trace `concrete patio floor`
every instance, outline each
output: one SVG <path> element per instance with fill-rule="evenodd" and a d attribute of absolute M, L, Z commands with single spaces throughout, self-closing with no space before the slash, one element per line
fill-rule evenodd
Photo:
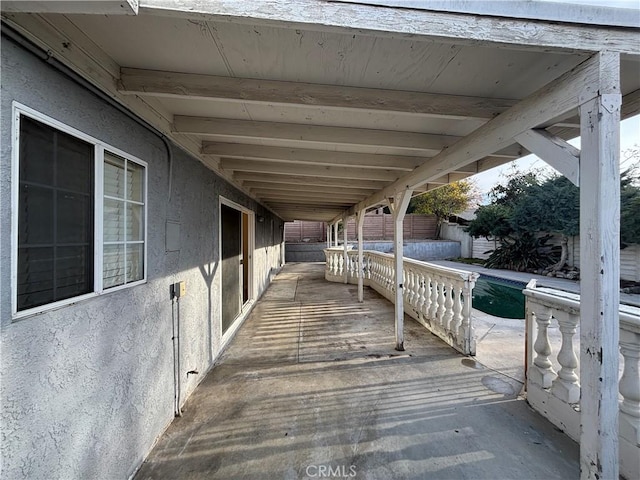
<path fill-rule="evenodd" d="M 513 375 L 505 375 L 451 349 L 407 316 L 405 320 L 405 352 L 394 351 L 393 305 L 368 288 L 363 305 L 357 302 L 356 286 L 325 282 L 323 264 L 290 264 L 278 275 L 220 359 L 187 402 L 182 416 L 171 424 L 137 474 L 136 479 L 294 479 L 313 478 L 406 479 L 563 479 L 579 477 L 578 445 L 529 408 L 519 395 L 522 385 Z"/>

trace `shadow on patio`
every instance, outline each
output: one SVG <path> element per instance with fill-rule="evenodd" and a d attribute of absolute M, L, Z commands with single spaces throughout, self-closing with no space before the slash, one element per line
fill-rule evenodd
<path fill-rule="evenodd" d="M 294 264 L 286 266 L 260 301 L 219 362 L 187 402 L 183 415 L 169 427 L 136 476 L 137 480 L 154 478 L 293 479 L 303 478 L 442 479 L 578 478 L 578 446 L 528 407 L 519 395 L 521 384 L 455 352 L 407 316 L 405 322 L 405 352 L 394 351 L 393 305 L 370 289 L 365 289 L 365 303 L 357 303 L 356 287 L 324 281 L 324 264 Z"/>

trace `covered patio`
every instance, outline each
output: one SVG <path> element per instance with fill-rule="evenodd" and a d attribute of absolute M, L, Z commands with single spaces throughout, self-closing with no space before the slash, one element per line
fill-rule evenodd
<path fill-rule="evenodd" d="M 285 271 L 192 401 L 193 424 L 179 418 L 139 475 L 146 479 L 170 452 L 176 456 L 164 462 L 185 474 L 218 470 L 220 477 L 266 478 L 265 454 L 294 469 L 329 461 L 352 463 L 372 478 L 424 478 L 429 468 L 457 477 L 496 477 L 577 476 L 575 456 L 568 464 L 555 440 L 557 433 L 530 413 L 509 381 L 462 363 L 463 358 L 439 342 L 422 344 L 429 335 L 404 317 L 407 310 L 457 328 L 463 353 L 473 353 L 474 340 L 467 299 L 473 278 L 456 287 L 438 272 L 426 273 L 421 265 L 403 270 L 403 218 L 411 197 L 534 152 L 581 188 L 581 297 L 568 307 L 580 323 L 580 392 L 569 325 L 561 354 L 566 361 L 556 383 L 570 390 L 567 406 L 575 413 L 580 396 L 580 476 L 587 480 L 619 477 L 618 423 L 632 453 L 640 446 L 640 385 L 637 380 L 639 332 L 629 330 L 623 407 L 619 407 L 619 120 L 640 112 L 639 11 L 538 2 L 500 2 L 449 2 L 439 8 L 424 2 L 276 0 L 267 2 L 153 0 L 100 2 L 3 2 L 3 33 L 26 48 L 39 50 L 42 59 L 74 74 L 77 81 L 188 153 L 282 220 L 318 220 L 333 226 L 336 244 L 339 224 L 357 217 L 359 253 L 333 253 L 332 280 L 359 284 L 351 287 L 320 283 L 320 272 Z M 388 205 L 394 217 L 394 257 L 373 261 L 362 256 L 362 224 L 366 211 Z M 552 311 L 542 304 L 535 313 L 540 341 L 535 344 L 541 389 L 549 389 L 556 376 L 551 370 L 543 331 Z M 364 288 L 365 261 L 370 282 L 385 290 L 395 308 Z M 224 395 L 237 395 L 221 404 L 200 409 L 199 398 Z M 366 316 L 387 318 L 380 333 L 359 320 Z M 246 269 L 247 292 L 258 288 L 252 267 Z M 275 243 L 274 225 L 255 215 Z M 152 234 L 169 238 L 170 221 Z M 171 188 L 174 163 L 169 154 L 166 171 Z M 202 210 L 216 217 L 218 205 L 203 205 Z M 566 141 L 581 135 L 581 151 Z M 173 203 L 191 189 L 187 180 Z M 257 255 L 260 246 L 251 245 L 246 258 Z M 204 393 L 209 383 L 216 385 L 216 394 Z M 283 472 L 293 478 L 304 470 Z"/>
<path fill-rule="evenodd" d="M 318 472 L 332 470 L 331 478 L 412 479 L 435 478 L 509 478 L 556 479 L 575 478 L 579 475 L 578 445 L 529 407 L 519 394 L 523 384 L 455 351 L 407 316 L 405 327 L 405 352 L 394 351 L 393 305 L 370 288 L 365 291 L 365 303 L 359 303 L 354 295 L 356 288 L 325 282 L 323 264 L 287 264 L 267 291 L 216 366 L 187 402 L 182 416 L 170 426 L 138 473 L 135 479 L 168 478 L 237 478 L 252 479 L 277 478 L 319 478 Z"/>

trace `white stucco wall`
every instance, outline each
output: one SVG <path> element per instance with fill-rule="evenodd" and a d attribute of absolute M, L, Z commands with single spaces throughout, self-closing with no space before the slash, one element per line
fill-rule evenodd
<path fill-rule="evenodd" d="M 253 263 L 258 295 L 267 286 L 272 273 L 279 267 L 283 222 L 177 148 L 173 150 L 172 192 L 169 196 L 168 158 L 165 146 L 158 137 L 9 40 L 2 39 L 2 70 L 0 180 L 0 286 L 1 354 L 0 382 L 1 478 L 6 479 L 89 479 L 124 479 L 132 474 L 174 416 L 172 307 L 169 295 L 170 283 L 186 280 L 187 294 L 179 303 L 181 330 L 181 370 L 183 401 L 190 394 L 221 352 L 219 248 L 218 241 L 219 195 L 223 196 L 265 217 L 265 222 L 256 224 L 256 250 Z M 109 293 L 17 321 L 11 318 L 10 260 L 11 250 L 11 102 L 15 100 L 148 162 L 148 283 Z M 165 252 L 165 220 L 180 221 L 180 251 Z M 272 241 L 270 226 L 273 219 L 275 234 Z M 197 370 L 199 375 L 185 375 L 189 370 Z"/>

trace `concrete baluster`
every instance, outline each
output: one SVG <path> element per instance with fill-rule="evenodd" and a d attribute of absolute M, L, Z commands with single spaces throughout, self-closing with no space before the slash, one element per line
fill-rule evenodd
<path fill-rule="evenodd" d="M 420 272 L 418 276 L 418 298 L 416 304 L 416 311 L 422 314 L 424 313 L 425 297 L 426 287 L 425 289 L 426 279 L 426 273 Z"/>
<path fill-rule="evenodd" d="M 568 403 L 578 403 L 580 398 L 580 389 L 579 378 L 576 372 L 578 365 L 578 360 L 574 350 L 573 339 L 576 333 L 579 316 L 569 312 L 556 310 L 554 315 L 559 325 L 559 329 L 562 335 L 562 342 L 557 358 L 561 367 L 552 385 L 552 392 L 555 396 Z"/>
<path fill-rule="evenodd" d="M 461 332 L 460 333 L 460 328 L 462 324 L 462 309 L 463 307 L 462 302 L 461 295 L 463 288 L 463 284 L 457 281 L 452 290 L 453 308 L 453 315 L 451 324 L 450 328 L 452 332 L 455 332 L 455 335 L 459 337 Z"/>
<path fill-rule="evenodd" d="M 431 300 L 429 313 L 429 317 L 434 321 L 436 320 L 436 316 L 438 309 L 438 279 L 436 275 L 431 275 Z"/>
<path fill-rule="evenodd" d="M 549 358 L 551 352 L 551 348 L 548 337 L 548 328 L 550 324 L 552 315 L 551 308 L 535 304 L 532 305 L 537 327 L 537 332 L 534 344 L 534 350 L 536 354 L 532 367 L 529 372 L 529 379 L 533 382 L 545 388 L 551 387 L 552 383 L 556 376 L 556 372 L 552 368 L 552 364 Z"/>
<path fill-rule="evenodd" d="M 443 319 L 445 328 L 447 332 L 452 332 L 454 336 L 457 334 L 457 331 L 453 328 L 452 321 L 454 313 L 453 306 L 454 306 L 453 291 L 453 284 L 452 280 L 448 279 L 443 279 L 446 281 L 445 312 L 444 319 Z"/>
<path fill-rule="evenodd" d="M 445 303 L 446 300 L 445 295 L 445 280 L 442 276 L 438 276 L 437 280 L 438 284 L 438 305 L 437 318 L 440 325 L 444 328 L 446 328 L 445 321 L 446 308 Z"/>

